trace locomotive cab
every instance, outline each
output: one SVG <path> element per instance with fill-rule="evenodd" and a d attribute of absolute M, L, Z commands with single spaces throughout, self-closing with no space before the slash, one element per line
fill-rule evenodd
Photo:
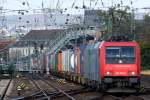
<path fill-rule="evenodd" d="M 104 84 L 108 85 L 110 87 L 129 87 L 138 88 L 140 84 L 140 50 L 138 44 L 135 42 L 105 42 L 103 45 L 102 49 L 101 54 L 103 58 L 101 58 L 101 66 L 102 64 L 101 71 L 102 77 Z"/>

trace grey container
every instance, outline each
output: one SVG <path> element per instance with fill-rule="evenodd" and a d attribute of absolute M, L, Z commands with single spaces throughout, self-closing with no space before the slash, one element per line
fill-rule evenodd
<path fill-rule="evenodd" d="M 67 73 L 69 70 L 70 65 L 69 64 L 70 60 L 70 56 L 69 53 L 70 55 L 70 50 L 66 50 L 66 69 Z"/>
<path fill-rule="evenodd" d="M 84 51 L 86 47 L 85 45 L 81 45 L 80 48 L 80 73 L 83 77 L 83 73 L 84 63 L 83 65 L 84 62 L 84 58 L 83 60 L 84 56 Z"/>
<path fill-rule="evenodd" d="M 62 71 L 67 72 L 69 71 L 69 50 L 66 50 L 62 51 Z"/>
<path fill-rule="evenodd" d="M 91 70 L 90 76 L 90 80 L 100 81 L 100 52 L 99 45 L 100 47 L 100 42 L 99 42 L 97 43 L 96 43 L 91 51 L 91 61 L 92 61 L 91 65 L 90 69 L 91 67 L 90 71 Z"/>
<path fill-rule="evenodd" d="M 88 49 L 89 58 L 87 59 L 89 59 L 88 72 L 88 79 L 92 80 L 92 75 L 93 73 L 94 75 L 93 70 L 95 66 L 93 66 L 94 60 L 93 62 L 94 56 L 91 55 L 94 54 L 94 45 L 91 45 Z"/>
<path fill-rule="evenodd" d="M 90 49 L 91 45 L 87 45 L 86 49 L 84 51 L 83 66 L 83 75 L 84 77 L 89 79 L 89 74 L 90 68 L 89 70 L 90 66 Z"/>
<path fill-rule="evenodd" d="M 100 42 L 97 43 L 93 45 L 89 45 L 84 49 L 83 64 L 83 76 L 88 79 L 90 80 L 99 81 L 100 83 L 100 47 L 99 49 L 100 45 Z"/>

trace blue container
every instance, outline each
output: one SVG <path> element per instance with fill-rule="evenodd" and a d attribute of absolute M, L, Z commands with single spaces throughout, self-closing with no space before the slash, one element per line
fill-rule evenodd
<path fill-rule="evenodd" d="M 82 57 L 83 57 L 82 60 L 83 58 L 82 62 L 83 66 L 82 73 L 83 73 L 82 75 L 89 80 L 99 81 L 100 83 L 100 70 L 99 72 L 100 68 L 100 57 L 99 59 L 100 55 L 100 50 L 99 45 L 100 47 L 100 42 L 97 43 L 92 45 L 87 45 L 86 48 L 85 48 L 82 50 L 80 50 L 84 52 L 84 53 Z"/>
<path fill-rule="evenodd" d="M 95 73 L 92 72 L 95 66 L 93 66 L 94 60 L 93 61 L 94 57 L 91 55 L 94 54 L 93 48 L 94 50 L 94 45 L 90 45 L 90 47 L 88 49 L 89 59 L 88 57 L 89 61 L 88 71 L 89 75 L 88 73 L 88 79 L 92 80 L 92 75 Z"/>
<path fill-rule="evenodd" d="M 83 71 L 84 63 L 83 65 L 84 57 L 84 51 L 86 47 L 85 45 L 81 45 L 80 48 L 80 73 L 83 77 Z"/>
<path fill-rule="evenodd" d="M 91 45 L 87 45 L 86 49 L 84 51 L 83 66 L 83 76 L 88 79 L 89 79 L 90 74 L 89 76 L 90 72 L 90 51 Z"/>
<path fill-rule="evenodd" d="M 90 80 L 100 81 L 100 71 L 99 73 L 100 68 L 100 64 L 99 60 L 100 62 L 99 56 L 100 58 L 100 49 L 99 48 L 100 42 L 96 43 L 91 51 L 91 61 L 92 61 L 91 65 L 91 69 Z"/>

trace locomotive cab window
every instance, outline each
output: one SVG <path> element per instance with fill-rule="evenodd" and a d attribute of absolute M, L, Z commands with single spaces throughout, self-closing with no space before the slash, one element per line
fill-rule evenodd
<path fill-rule="evenodd" d="M 128 47 L 106 47 L 106 63 L 109 64 L 134 64 L 135 62 L 135 47 L 130 46 Z"/>

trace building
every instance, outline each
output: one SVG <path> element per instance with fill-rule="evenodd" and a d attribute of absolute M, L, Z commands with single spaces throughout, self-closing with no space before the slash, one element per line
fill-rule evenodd
<path fill-rule="evenodd" d="M 18 71 L 31 71 L 36 70 L 34 71 L 39 71 L 43 70 L 42 64 L 41 66 L 38 66 L 38 64 L 41 58 L 38 57 L 42 57 L 43 52 L 49 49 L 49 44 L 50 46 L 51 41 L 53 41 L 58 37 L 65 33 L 65 30 L 63 29 L 53 29 L 51 30 L 32 30 L 14 44 L 9 50 L 9 57 L 11 62 L 17 62 L 16 65 Z"/>
<path fill-rule="evenodd" d="M 9 59 L 9 49 L 15 42 L 15 40 L 1 40 L 0 43 L 0 63 L 4 62 L 7 63 Z"/>
<path fill-rule="evenodd" d="M 85 10 L 84 13 L 84 19 L 83 24 L 87 27 L 94 27 L 92 28 L 97 27 L 97 28 L 101 27 L 101 23 L 99 13 L 100 10 Z"/>

